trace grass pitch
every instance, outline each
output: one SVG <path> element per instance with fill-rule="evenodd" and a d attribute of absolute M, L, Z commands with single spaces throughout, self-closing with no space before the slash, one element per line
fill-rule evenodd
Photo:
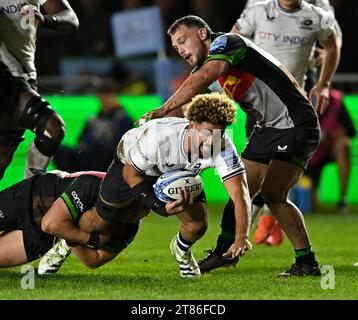
<path fill-rule="evenodd" d="M 56 275 L 45 277 L 36 276 L 34 290 L 25 290 L 21 288 L 21 267 L 0 270 L 0 299 L 157 299 L 161 300 L 170 299 L 234 300 L 247 299 L 358 299 L 358 268 L 352 266 L 353 262 L 358 262 L 358 208 L 351 208 L 351 214 L 340 214 L 332 212 L 319 212 L 305 215 L 307 225 L 313 246 L 321 266 L 326 265 L 333 266 L 335 272 L 334 281 L 334 289 L 322 289 L 321 283 L 327 283 L 323 277 L 286 279 L 277 278 L 276 274 L 288 268 L 294 261 L 292 249 L 287 239 L 280 247 L 254 246 L 253 251 L 245 255 L 236 267 L 216 270 L 197 279 L 180 279 L 177 263 L 169 252 L 169 242 L 178 230 L 178 221 L 174 216 L 166 219 L 153 214 L 142 221 L 142 227 L 133 243 L 113 261 L 99 269 L 91 270 L 82 265 L 73 254 Z M 206 234 L 194 247 L 194 253 L 198 260 L 204 256 L 203 250 L 214 246 L 219 229 L 222 205 L 209 205 L 209 228 Z M 37 261 L 30 265 L 37 266 Z"/>

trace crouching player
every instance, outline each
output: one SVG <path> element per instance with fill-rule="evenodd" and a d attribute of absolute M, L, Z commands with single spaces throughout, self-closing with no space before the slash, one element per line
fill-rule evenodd
<path fill-rule="evenodd" d="M 37 174 L 14 185 L 0 192 L 0 233 L 4 232 L 0 235 L 0 268 L 16 266 L 33 261 L 44 255 L 53 245 L 55 239 L 54 235 L 82 244 L 71 249 L 88 268 L 96 268 L 111 260 L 131 242 L 138 230 L 139 223 L 129 224 L 122 224 L 118 223 L 102 234 L 94 233 L 90 234 L 81 230 L 76 224 L 79 219 L 80 224 L 91 219 L 93 208 L 99 192 L 100 185 L 105 173 L 99 172 L 86 172 L 66 175 L 62 172 Z M 70 251 L 63 239 L 58 246 L 62 255 L 67 256 Z"/>
<path fill-rule="evenodd" d="M 210 167 L 216 168 L 227 191 L 235 206 L 236 226 L 236 240 L 224 255 L 231 258 L 240 256 L 252 248 L 248 238 L 250 222 L 250 210 L 251 206 L 244 166 L 240 159 L 232 142 L 225 132 L 226 127 L 235 121 L 236 108 L 233 102 L 225 96 L 217 93 L 196 96 L 187 108 L 186 119 L 178 118 L 169 118 L 153 120 L 140 127 L 128 131 L 122 138 L 118 146 L 116 156 L 105 177 L 95 207 L 97 214 L 91 224 L 81 225 L 81 229 L 91 232 L 105 229 L 117 222 L 126 223 L 134 223 L 147 214 L 150 209 L 163 216 L 176 215 L 181 220 L 179 231 L 171 243 L 171 250 L 180 266 L 180 275 L 185 278 L 200 275 L 200 269 L 191 252 L 192 245 L 203 236 L 207 227 L 207 208 L 204 192 L 193 200 L 187 191 L 182 191 L 182 198 L 172 203 L 165 204 L 156 197 L 152 186 L 161 174 L 175 170 L 188 170 L 197 174 Z M 51 264 L 47 263 L 50 269 Z"/>

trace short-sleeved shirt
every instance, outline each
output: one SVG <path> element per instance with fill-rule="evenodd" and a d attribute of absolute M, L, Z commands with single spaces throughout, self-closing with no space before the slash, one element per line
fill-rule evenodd
<path fill-rule="evenodd" d="M 289 70 L 301 86 L 303 86 L 305 75 L 308 71 L 311 53 L 317 41 L 321 43 L 327 41 L 334 31 L 334 15 L 330 12 L 303 1 L 299 7 L 295 10 L 286 10 L 280 6 L 277 0 L 270 0 L 257 3 L 247 8 L 236 22 L 236 27 L 243 33 L 254 41 L 256 45 L 272 54 L 276 58 Z"/>
<path fill-rule="evenodd" d="M 242 174 L 245 170 L 244 165 L 237 153 L 235 146 L 227 134 L 224 134 L 217 146 L 213 148 L 211 155 L 202 159 L 189 160 L 188 156 L 185 150 L 184 141 L 185 135 L 188 129 L 189 121 L 186 119 L 172 117 L 153 120 L 138 128 L 135 128 L 127 132 L 122 138 L 117 149 L 117 154 L 122 163 L 128 162 L 138 171 L 148 176 L 156 177 L 173 170 L 186 170 L 191 171 L 197 174 L 208 168 L 216 168 L 222 181 L 224 181 L 236 175 Z"/>
<path fill-rule="evenodd" d="M 210 90 L 226 94 L 240 104 L 240 106 L 245 112 L 254 116 L 258 125 L 262 127 L 270 127 L 278 129 L 288 129 L 317 119 L 317 116 L 312 105 L 307 98 L 303 90 L 282 63 L 266 51 L 260 48 L 249 39 L 233 33 L 225 34 L 213 34 L 209 53 L 204 63 L 205 64 L 213 60 L 225 60 L 231 65 L 227 72 L 209 86 Z"/>
<path fill-rule="evenodd" d="M 34 61 L 35 59 L 37 27 L 27 18 L 21 15 L 21 7 L 25 4 L 31 4 L 38 8 L 48 0 L 2 0 L 0 3 L 0 60 L 6 64 L 14 75 L 22 78 L 27 81 L 30 79 L 36 79 L 37 75 Z"/>

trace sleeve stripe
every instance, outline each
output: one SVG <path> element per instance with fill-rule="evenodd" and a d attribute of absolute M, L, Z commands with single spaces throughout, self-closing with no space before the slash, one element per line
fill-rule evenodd
<path fill-rule="evenodd" d="M 134 162 L 130 156 L 128 156 L 128 162 L 139 172 L 145 174 L 145 171 L 144 171 L 137 166 Z"/>
<path fill-rule="evenodd" d="M 215 53 L 209 56 L 208 57 L 205 62 L 206 63 L 212 60 L 224 60 L 230 63 L 231 65 L 239 63 L 243 58 L 245 58 L 247 50 L 246 48 L 238 48 L 234 53 L 230 55 L 222 54 L 215 54 Z"/>
<path fill-rule="evenodd" d="M 239 169 L 241 170 L 231 173 L 228 175 L 222 178 L 222 180 L 223 182 L 237 175 L 241 175 L 241 174 L 245 173 L 245 169 Z"/>
<path fill-rule="evenodd" d="M 78 219 L 78 214 L 76 209 L 70 199 L 66 193 L 63 193 L 61 196 L 61 197 L 65 203 L 69 210 L 72 218 L 75 221 L 79 220 Z"/>
<path fill-rule="evenodd" d="M 231 64 L 232 64 L 232 60 L 231 57 L 228 56 L 223 54 L 215 54 L 213 55 L 208 57 L 205 62 L 206 63 L 213 60 L 224 60 L 230 63 Z"/>

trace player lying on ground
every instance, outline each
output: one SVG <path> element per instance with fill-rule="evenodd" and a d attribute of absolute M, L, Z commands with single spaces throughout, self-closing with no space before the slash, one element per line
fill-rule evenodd
<path fill-rule="evenodd" d="M 175 170 L 188 170 L 197 174 L 210 167 L 216 168 L 230 197 L 233 201 L 236 220 L 236 239 L 224 255 L 232 258 L 242 255 L 252 247 L 248 239 L 248 233 L 250 222 L 250 203 L 244 167 L 231 140 L 225 133 L 226 126 L 231 125 L 235 120 L 236 108 L 232 101 L 225 96 L 217 93 L 197 96 L 188 107 L 186 115 L 187 119 L 170 118 L 151 121 L 139 128 L 132 129 L 123 136 L 117 148 L 117 154 L 102 184 L 99 196 L 95 206 L 98 215 L 94 216 L 92 224 L 81 225 L 81 229 L 89 232 L 102 230 L 119 221 L 123 223 L 132 223 L 148 214 L 148 208 L 165 217 L 175 213 L 181 222 L 179 232 L 174 238 L 171 244 L 171 249 L 180 266 L 180 273 L 182 277 L 188 277 L 200 275 L 199 267 L 191 252 L 191 247 L 205 233 L 207 226 L 207 209 L 204 191 L 194 201 L 184 192 L 184 201 L 165 204 L 156 197 L 152 186 L 161 174 Z"/>
<path fill-rule="evenodd" d="M 0 234 L 0 268 L 11 267 L 33 261 L 44 255 L 53 245 L 55 238 L 48 232 L 82 244 L 71 249 L 85 265 L 91 268 L 96 268 L 111 260 L 132 241 L 139 228 L 139 223 L 129 224 L 116 224 L 104 234 L 89 234 L 79 229 L 74 222 L 84 223 L 91 218 L 91 211 L 99 192 L 100 185 L 105 173 L 97 172 L 86 172 L 66 175 L 62 172 L 37 174 L 31 178 L 22 181 L 0 192 L 0 231 L 4 233 Z M 63 239 L 58 245 L 60 252 L 64 255 L 68 253 L 68 247 Z"/>

